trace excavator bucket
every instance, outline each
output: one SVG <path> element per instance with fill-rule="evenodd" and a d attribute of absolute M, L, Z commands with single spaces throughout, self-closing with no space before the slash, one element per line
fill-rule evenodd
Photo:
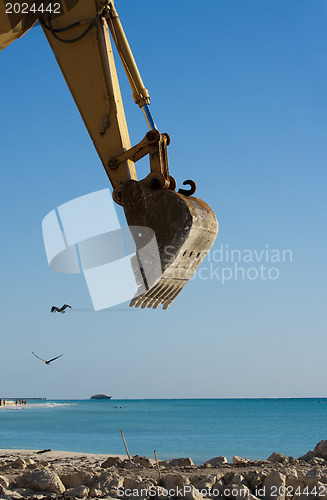
<path fill-rule="evenodd" d="M 156 308 L 162 304 L 164 309 L 170 306 L 205 257 L 215 241 L 218 231 L 218 223 L 212 209 L 204 202 L 197 198 L 183 195 L 167 189 L 154 190 L 137 181 L 131 180 L 124 184 L 122 192 L 122 202 L 126 218 L 135 243 L 137 252 L 132 261 L 133 270 L 139 289 L 129 305 L 144 308 Z M 157 254 L 153 246 L 149 244 L 153 234 L 155 234 Z"/>

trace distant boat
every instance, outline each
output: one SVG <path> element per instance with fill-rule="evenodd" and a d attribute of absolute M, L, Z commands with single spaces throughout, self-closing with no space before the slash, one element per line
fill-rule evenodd
<path fill-rule="evenodd" d="M 101 400 L 104 399 L 109 399 L 109 401 L 112 397 L 113 396 L 109 396 L 104 394 L 96 394 L 98 395 L 94 395 L 89 398 L 92 399 L 98 399 L 96 400 L 101 399 Z"/>

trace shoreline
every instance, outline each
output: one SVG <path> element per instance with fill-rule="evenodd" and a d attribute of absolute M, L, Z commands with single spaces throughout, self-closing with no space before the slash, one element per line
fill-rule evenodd
<path fill-rule="evenodd" d="M 297 458 L 285 456 L 277 452 L 272 453 L 266 460 L 255 460 L 234 456 L 231 464 L 224 456 L 217 456 L 200 465 L 195 465 L 190 457 L 158 461 L 157 465 L 154 460 L 136 455 L 129 460 L 126 455 L 100 454 L 48 450 L 0 449 L 0 499 L 18 499 L 45 500 L 51 498 L 71 498 L 106 499 L 143 500 L 147 499 L 166 500 L 173 498 L 189 500 L 226 500 L 230 499 L 241 500 L 245 498 L 252 500 L 284 500 L 289 498 L 311 500 L 327 500 L 327 440 L 319 442 L 314 449 Z"/>
<path fill-rule="evenodd" d="M 60 450 L 40 450 L 18 449 L 0 449 L 0 460 L 6 457 L 10 458 L 12 457 L 41 458 L 45 455 L 47 459 L 64 459 L 79 460 L 84 457 L 91 461 L 93 460 L 95 461 L 104 460 L 109 457 L 118 457 L 122 460 L 128 459 L 127 455 L 108 454 L 90 453 L 79 452 Z"/>

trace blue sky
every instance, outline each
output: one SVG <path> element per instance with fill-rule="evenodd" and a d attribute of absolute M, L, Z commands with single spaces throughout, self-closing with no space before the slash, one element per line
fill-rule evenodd
<path fill-rule="evenodd" d="M 227 247 L 240 250 L 291 249 L 293 262 L 278 263 L 278 280 L 231 279 L 223 284 L 218 278 L 192 280 L 168 311 L 140 311 L 121 306 L 116 311 L 76 312 L 62 316 L 49 314 L 51 304 L 71 303 L 78 310 L 92 307 L 83 276 L 54 274 L 48 267 L 43 245 L 41 227 L 43 217 L 55 207 L 77 197 L 108 186 L 108 180 L 40 27 L 34 29 L 0 53 L 1 164 L 0 211 L 2 232 L 1 259 L 1 341 L 0 392 L 2 396 L 64 398 L 82 398 L 101 391 L 117 397 L 255 397 L 326 396 L 326 249 L 327 15 L 326 1 L 291 0 L 283 1 L 206 0 L 200 4 L 194 1 L 141 2 L 115 1 L 144 81 L 152 97 L 151 108 L 159 129 L 171 135 L 169 150 L 170 168 L 179 185 L 188 177 L 197 181 L 197 195 L 212 205 L 221 226 L 214 250 Z M 126 77 L 117 63 L 132 143 L 142 139 L 147 130 L 143 115 L 134 103 Z M 46 358 L 65 352 L 63 357 L 48 368 L 32 357 L 31 350 Z M 138 166 L 139 177 L 145 176 L 147 165 Z M 214 269 L 231 264 L 212 262 Z M 202 266 L 210 270 L 208 259 Z"/>

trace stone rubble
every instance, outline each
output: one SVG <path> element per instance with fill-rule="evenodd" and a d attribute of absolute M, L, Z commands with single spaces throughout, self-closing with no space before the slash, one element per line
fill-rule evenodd
<path fill-rule="evenodd" d="M 251 460 L 244 457 L 233 456 L 232 463 L 228 463 L 226 457 L 217 456 L 200 465 L 195 465 L 190 457 L 159 461 L 160 476 L 154 460 L 136 455 L 130 460 L 112 456 L 100 460 L 97 456 L 53 458 L 50 454 L 41 460 L 36 454 L 12 451 L 0 457 L 0 499 L 11 500 L 89 499 L 126 500 L 167 500 L 171 499 L 200 500 L 327 500 L 327 439 L 318 443 L 316 447 L 298 458 L 290 457 L 274 452 L 265 460 Z"/>

